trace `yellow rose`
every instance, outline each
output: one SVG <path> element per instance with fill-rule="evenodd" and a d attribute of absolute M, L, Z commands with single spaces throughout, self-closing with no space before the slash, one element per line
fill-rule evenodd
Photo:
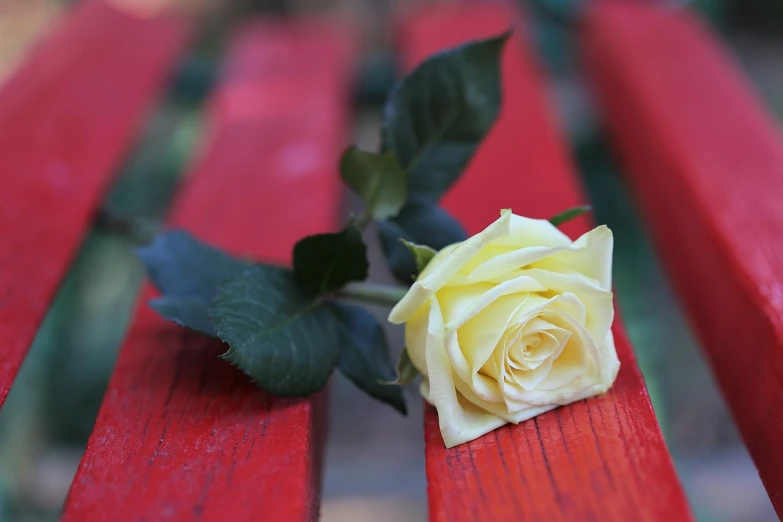
<path fill-rule="evenodd" d="M 614 314 L 611 278 L 613 239 L 610 229 L 601 225 L 573 242 L 548 221 L 524 218 L 504 209 L 499 220 L 466 241 L 446 247 L 433 258 L 401 301 L 390 311 L 389 322 L 405 325 L 406 348 L 411 360 L 424 377 L 420 392 L 438 411 L 440 428 L 447 448 L 474 439 L 508 422 L 517 423 L 557 407 L 608 391 L 620 370 L 611 329 Z"/>

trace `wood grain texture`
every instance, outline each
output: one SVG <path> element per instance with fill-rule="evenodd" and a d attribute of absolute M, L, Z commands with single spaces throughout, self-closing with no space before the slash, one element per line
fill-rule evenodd
<path fill-rule="evenodd" d="M 36 331 L 78 247 L 103 192 L 123 158 L 140 123 L 169 75 L 186 39 L 187 25 L 179 20 L 159 18 L 139 20 L 118 12 L 101 2 L 89 1 L 75 8 L 56 25 L 49 36 L 38 45 L 0 91 L 0 192 L 4 198 L 0 210 L 0 343 L 3 355 L 0 359 L 0 401 L 2 405 Z"/>
<path fill-rule="evenodd" d="M 114 374 L 66 504 L 65 522 L 101 520 L 108 512 L 115 521 L 167 520 L 188 521 L 314 521 L 318 512 L 324 393 L 298 400 L 273 398 L 251 384 L 246 377 L 216 357 L 226 346 L 168 324 L 142 303 Z M 341 185 L 336 168 L 348 127 L 347 99 L 351 48 L 341 28 L 313 22 L 256 23 L 239 33 L 227 57 L 221 82 L 211 102 L 207 144 L 174 208 L 171 226 L 187 228 L 198 237 L 238 254 L 278 263 L 288 263 L 294 242 L 304 235 L 333 229 L 338 225 Z M 146 303 L 153 293 L 147 288 L 141 302 Z"/>
<path fill-rule="evenodd" d="M 703 348 L 779 516 L 783 514 L 783 341 L 783 138 L 769 110 L 765 109 L 733 60 L 707 28 L 689 12 L 598 2 L 589 15 L 582 38 L 589 71 L 608 121 L 609 128 L 667 269 L 699 335 Z"/>
<path fill-rule="evenodd" d="M 431 521 L 589 521 L 676 521 L 691 520 L 691 515 L 665 445 L 631 347 L 618 318 L 613 329 L 622 366 L 614 388 L 606 395 L 563 407 L 520 424 L 506 426 L 469 443 L 446 450 L 440 434 L 435 410 L 428 406 L 425 419 L 426 457 Z M 545 219 L 584 200 L 565 145 L 549 109 L 541 73 L 532 61 L 527 46 L 517 34 L 509 43 L 504 58 L 504 103 L 500 119 L 463 177 L 444 198 L 443 204 L 461 220 L 471 234 L 479 231 L 497 218 L 500 208 L 512 208 L 515 212 Z M 506 8 L 486 6 L 432 9 L 413 13 L 400 23 L 399 40 L 405 65 L 409 67 L 429 53 L 468 39 L 497 34 L 516 21 Z M 589 218 L 579 218 L 563 228 L 574 237 L 590 228 Z"/>

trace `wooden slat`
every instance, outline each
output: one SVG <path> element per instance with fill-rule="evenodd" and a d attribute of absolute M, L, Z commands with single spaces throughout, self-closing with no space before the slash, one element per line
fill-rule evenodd
<path fill-rule="evenodd" d="M 191 333 L 164 321 L 142 303 L 124 347 L 66 504 L 64 521 L 102 520 L 109 512 L 113 521 L 161 520 L 197 521 L 315 520 L 318 510 L 324 393 L 298 400 L 273 398 L 251 384 L 245 376 L 216 357 L 226 346 Z M 303 235 L 335 228 L 338 222 L 341 186 L 336 167 L 348 126 L 347 94 L 351 48 L 341 28 L 313 22 L 257 23 L 244 30 L 232 45 L 218 90 L 212 101 L 207 146 L 173 212 L 172 226 L 185 227 L 202 239 L 239 254 L 287 264 L 294 242 Z M 141 299 L 145 302 L 153 295 L 149 288 Z"/>
<path fill-rule="evenodd" d="M 769 111 L 764 108 L 730 56 L 704 25 L 688 12 L 599 2 L 589 15 L 583 38 L 589 69 L 609 123 L 609 127 L 666 266 L 683 301 L 740 430 L 778 514 L 783 515 L 783 342 L 783 203 L 783 139 Z"/>
<path fill-rule="evenodd" d="M 2 405 L 36 331 L 90 221 L 105 187 L 119 166 L 141 121 L 165 82 L 186 39 L 187 27 L 182 21 L 162 18 L 135 19 L 100 2 L 91 1 L 76 7 L 31 54 L 0 91 L 0 193 L 4 199 L 0 208 L 0 365 L 0 401 Z"/>
<path fill-rule="evenodd" d="M 677 521 L 692 519 L 657 423 L 642 377 L 619 319 L 613 327 L 622 369 L 610 393 L 549 412 L 516 426 L 505 426 L 470 443 L 447 450 L 443 444 L 434 407 L 427 407 L 425 420 L 426 452 L 430 521 L 568 520 L 637 521 Z M 462 221 L 470 233 L 476 233 L 498 217 L 499 208 L 510 208 L 521 214 L 544 218 L 584 201 L 570 160 L 547 105 L 542 79 L 526 45 L 517 35 L 508 45 L 504 59 L 504 104 L 500 120 L 464 176 L 444 198 L 443 204 Z M 470 39 L 500 33 L 515 20 L 506 9 L 486 5 L 453 9 L 437 8 L 415 13 L 401 23 L 399 38 L 404 63 L 409 67 L 433 51 Z M 591 226 L 586 218 L 570 223 L 566 231 L 573 236 L 586 232 Z"/>

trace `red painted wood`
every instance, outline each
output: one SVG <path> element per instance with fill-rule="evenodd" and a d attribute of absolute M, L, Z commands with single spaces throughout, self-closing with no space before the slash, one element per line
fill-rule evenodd
<path fill-rule="evenodd" d="M 618 319 L 614 326 L 617 349 L 622 365 L 616 384 L 608 394 L 549 412 L 516 426 L 505 426 L 470 443 L 447 450 L 442 441 L 435 410 L 428 406 L 425 419 L 426 452 L 430 521 L 570 520 L 635 521 L 691 521 L 691 515 L 665 445 L 631 347 Z M 526 44 L 517 36 L 508 44 L 503 65 L 505 98 L 500 120 L 463 177 L 444 199 L 444 204 L 473 234 L 497 218 L 500 208 L 512 208 L 516 213 L 545 218 L 584 201 L 571 162 L 548 105 L 543 80 Z M 485 5 L 448 10 L 443 7 L 418 12 L 403 21 L 399 37 L 404 64 L 410 66 L 429 53 L 465 40 L 500 33 L 515 20 L 507 9 Z M 591 224 L 586 218 L 571 223 L 567 231 L 574 236 L 588 230 Z"/>
<path fill-rule="evenodd" d="M 778 514 L 783 515 L 783 351 L 783 203 L 783 141 L 778 127 L 727 52 L 703 24 L 688 12 L 607 3 L 597 5 L 590 13 L 583 37 L 589 68 L 628 176 L 652 230 L 656 244 L 702 342 L 703 347 Z"/>
<path fill-rule="evenodd" d="M 4 198 L 0 210 L 0 364 L 0 401 L 2 405 L 35 333 L 79 244 L 111 176 L 118 168 L 143 117 L 164 84 L 186 39 L 186 26 L 182 21 L 160 18 L 137 20 L 100 2 L 85 2 L 64 17 L 0 90 L 0 192 Z"/>
<path fill-rule="evenodd" d="M 285 400 L 266 395 L 239 372 L 216 358 L 226 346 L 191 333 L 164 321 L 142 303 L 120 357 L 66 504 L 65 522 L 101 520 L 110 512 L 112 520 L 243 521 L 315 521 L 318 510 L 324 393 L 307 399 Z M 288 263 L 294 242 L 304 235 L 334 228 L 338 223 L 341 186 L 336 168 L 348 127 L 347 95 L 351 52 L 343 30 L 314 22 L 256 23 L 244 30 L 231 46 L 219 88 L 212 99 L 207 144 L 175 206 L 171 225 L 187 228 L 202 239 L 239 254 Z M 143 303 L 153 295 L 149 287 L 144 293 Z"/>

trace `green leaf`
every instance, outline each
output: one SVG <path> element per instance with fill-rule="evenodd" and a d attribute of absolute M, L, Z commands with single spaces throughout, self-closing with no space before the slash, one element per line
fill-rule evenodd
<path fill-rule="evenodd" d="M 408 384 L 414 380 L 419 375 L 419 371 L 413 364 L 408 353 L 407 348 L 404 348 L 400 355 L 397 365 L 397 374 L 395 380 L 381 383 L 387 385 L 396 385 L 403 386 Z"/>
<path fill-rule="evenodd" d="M 591 207 L 588 205 L 584 205 L 571 208 L 549 219 L 550 223 L 555 226 L 558 226 L 584 214 L 590 211 Z"/>
<path fill-rule="evenodd" d="M 340 162 L 340 171 L 342 178 L 347 185 L 364 200 L 370 215 L 375 219 L 386 219 L 397 215 L 406 202 L 407 196 L 407 175 L 400 165 L 393 151 L 379 154 L 363 151 L 352 145 L 344 153 Z"/>
<path fill-rule="evenodd" d="M 293 267 L 296 278 L 304 289 L 315 295 L 327 293 L 338 289 L 352 281 L 362 281 L 367 278 L 369 267 L 367 256 L 367 250 L 360 231 L 355 223 L 350 223 L 342 232 L 319 234 L 305 237 L 295 244 L 293 255 Z"/>
<path fill-rule="evenodd" d="M 313 298 L 303 293 L 291 270 L 266 265 L 252 266 L 220 286 L 210 309 L 211 320 L 220 338 L 229 344 L 229 349 L 222 357 L 247 374 L 264 390 L 278 396 L 305 396 L 322 388 L 326 383 L 337 361 L 339 342 L 337 323 L 329 307 L 318 298 Z"/>
<path fill-rule="evenodd" d="M 249 264 L 201 242 L 183 230 L 171 230 L 158 235 L 152 243 L 136 250 L 138 256 L 144 264 L 149 278 L 162 295 L 192 298 L 202 298 L 209 304 L 214 296 L 217 287 L 222 281 L 243 271 Z"/>
<path fill-rule="evenodd" d="M 460 175 L 497 118 L 501 102 L 501 79 L 500 70 L 501 54 L 510 32 L 497 37 L 471 42 L 432 56 L 422 63 L 410 74 L 399 81 L 390 94 L 385 107 L 382 137 L 382 151 L 394 150 L 408 176 L 408 192 L 436 201 Z"/>
<path fill-rule="evenodd" d="M 430 247 L 437 251 L 451 244 L 465 240 L 468 236 L 461 224 L 446 211 L 432 202 L 420 197 L 412 197 L 397 217 L 391 220 L 381 221 L 377 223 L 381 247 L 389 267 L 393 274 L 401 281 L 408 283 L 412 282 L 418 270 L 416 262 L 406 247 L 399 239 Z"/>
<path fill-rule="evenodd" d="M 149 301 L 149 306 L 164 318 L 173 322 L 179 325 L 212 337 L 218 337 L 216 332 L 212 324 L 209 314 L 209 303 L 198 297 L 187 297 L 163 296 Z"/>
<path fill-rule="evenodd" d="M 183 230 L 172 230 L 158 235 L 152 243 L 136 250 L 138 256 L 145 266 L 148 277 L 163 295 L 148 304 L 162 316 L 182 326 L 215 337 L 216 334 L 209 319 L 209 307 L 219 284 L 223 281 L 241 272 L 251 265 L 199 241 Z"/>
<path fill-rule="evenodd" d="M 419 245 L 401 238 L 400 241 L 406 246 L 413 256 L 417 266 L 417 275 L 421 273 L 427 265 L 438 252 L 430 247 L 423 245 Z"/>
<path fill-rule="evenodd" d="M 339 322 L 338 330 L 340 349 L 338 364 L 339 370 L 358 387 L 374 398 L 391 405 L 405 416 L 407 410 L 402 389 L 382 384 L 382 381 L 389 381 L 394 378 L 395 370 L 390 358 L 387 344 L 383 329 L 376 319 L 363 308 L 347 304 L 334 302 L 329 305 Z"/>

